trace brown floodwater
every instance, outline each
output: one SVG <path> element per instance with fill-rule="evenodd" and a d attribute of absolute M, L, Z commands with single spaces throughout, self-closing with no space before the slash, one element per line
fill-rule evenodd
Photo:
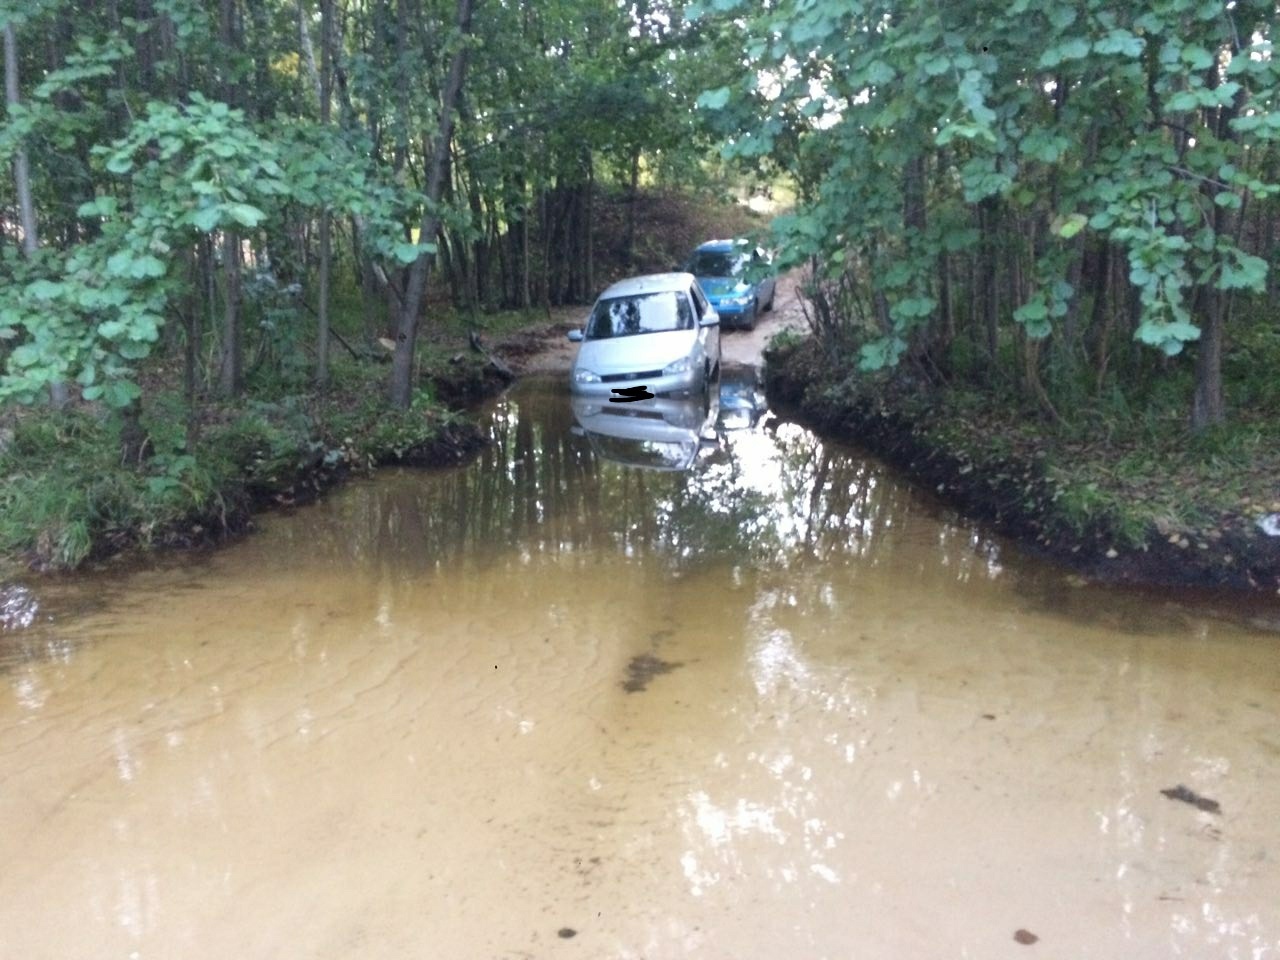
<path fill-rule="evenodd" d="M 474 465 L 442 472 L 387 471 L 290 514 L 264 517 L 260 532 L 215 553 L 68 580 L 7 585 L 0 606 L 0 958 L 217 958 L 1002 958 L 1274 958 L 1280 949 L 1280 611 L 1274 606 L 1103 588 L 1042 564 L 914 491 L 877 461 L 750 408 L 725 411 L 719 445 L 705 443 L 688 472 L 631 469 L 599 455 L 618 450 L 581 429 L 556 383 L 527 382 L 493 408 L 491 446 Z"/>

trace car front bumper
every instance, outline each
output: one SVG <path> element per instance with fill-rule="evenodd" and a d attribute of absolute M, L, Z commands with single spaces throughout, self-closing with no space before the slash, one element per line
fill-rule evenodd
<path fill-rule="evenodd" d="M 749 325 L 754 321 L 755 313 L 754 304 L 741 305 L 721 304 L 712 302 L 713 307 L 719 316 L 723 326 L 734 327 L 744 327 Z"/>
<path fill-rule="evenodd" d="M 578 383 L 570 372 L 570 390 L 577 395 L 602 397 L 608 400 L 614 399 L 615 391 L 630 390 L 641 387 L 655 396 L 693 396 L 702 389 L 702 369 L 695 368 L 684 373 L 674 374 L 606 375 L 611 378 L 600 382 Z M 618 395 L 618 402 L 623 402 L 622 395 Z"/>

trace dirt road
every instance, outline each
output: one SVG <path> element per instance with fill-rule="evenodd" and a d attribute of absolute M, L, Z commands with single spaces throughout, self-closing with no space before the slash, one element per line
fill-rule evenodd
<path fill-rule="evenodd" d="M 567 373 L 576 354 L 577 345 L 567 340 L 567 331 L 580 327 L 587 312 L 587 307 L 569 307 L 553 311 L 553 323 L 534 331 L 526 331 L 497 343 L 494 351 L 510 366 L 521 375 Z M 779 277 L 774 309 L 761 317 L 753 331 L 724 329 L 721 339 L 722 364 L 727 367 L 760 365 L 763 350 L 772 337 L 785 328 L 804 328 L 805 323 L 796 288 L 799 277 L 799 270 Z"/>

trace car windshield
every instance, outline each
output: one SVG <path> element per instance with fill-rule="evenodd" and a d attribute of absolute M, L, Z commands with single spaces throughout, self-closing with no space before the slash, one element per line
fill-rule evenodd
<path fill-rule="evenodd" d="M 689 271 L 699 277 L 735 277 L 741 274 L 745 263 L 745 258 L 739 254 L 732 253 L 725 251 L 699 251 L 694 254 L 689 267 Z"/>
<path fill-rule="evenodd" d="M 588 436 L 597 453 L 604 458 L 630 466 L 660 470 L 680 471 L 688 469 L 696 458 L 698 451 L 698 443 L 691 441 L 655 441 L 613 437 L 592 432 Z"/>
<path fill-rule="evenodd" d="M 693 306 L 683 293 L 671 291 L 604 299 L 597 304 L 588 322 L 585 335 L 587 339 L 605 339 L 649 333 L 695 329 Z"/>

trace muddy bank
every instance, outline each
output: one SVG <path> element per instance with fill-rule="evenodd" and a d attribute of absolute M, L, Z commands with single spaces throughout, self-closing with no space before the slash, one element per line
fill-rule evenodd
<path fill-rule="evenodd" d="M 892 387 L 858 388 L 828 371 L 812 343 L 804 341 L 766 352 L 765 382 L 771 401 L 826 433 L 864 447 L 903 470 L 948 503 L 1089 578 L 1107 582 L 1280 593 L 1280 538 L 1264 535 L 1253 512 L 1218 511 L 1194 529 L 1147 522 L 1135 529 L 1133 512 L 1101 509 L 1083 517 L 1066 509 L 1072 492 L 1052 467 L 1053 451 L 1004 450 L 987 435 L 982 443 L 937 428 L 955 414 L 917 392 Z"/>
<path fill-rule="evenodd" d="M 419 397 L 407 411 L 390 410 L 378 398 L 382 368 L 372 366 L 353 377 L 338 378 L 328 391 L 205 406 L 194 442 L 178 440 L 160 405 L 145 414 L 143 456 L 136 462 L 121 462 L 118 434 L 110 418 L 86 406 L 63 413 L 40 411 L 16 421 L 0 457 L 0 577 L 9 578 L 24 568 L 40 572 L 66 571 L 138 550 L 209 547 L 252 528 L 255 513 L 311 502 L 334 485 L 382 466 L 442 467 L 459 465 L 485 445 L 484 437 L 474 422 L 461 412 L 504 390 L 515 377 L 500 362 L 468 353 L 450 357 L 425 373 Z"/>

